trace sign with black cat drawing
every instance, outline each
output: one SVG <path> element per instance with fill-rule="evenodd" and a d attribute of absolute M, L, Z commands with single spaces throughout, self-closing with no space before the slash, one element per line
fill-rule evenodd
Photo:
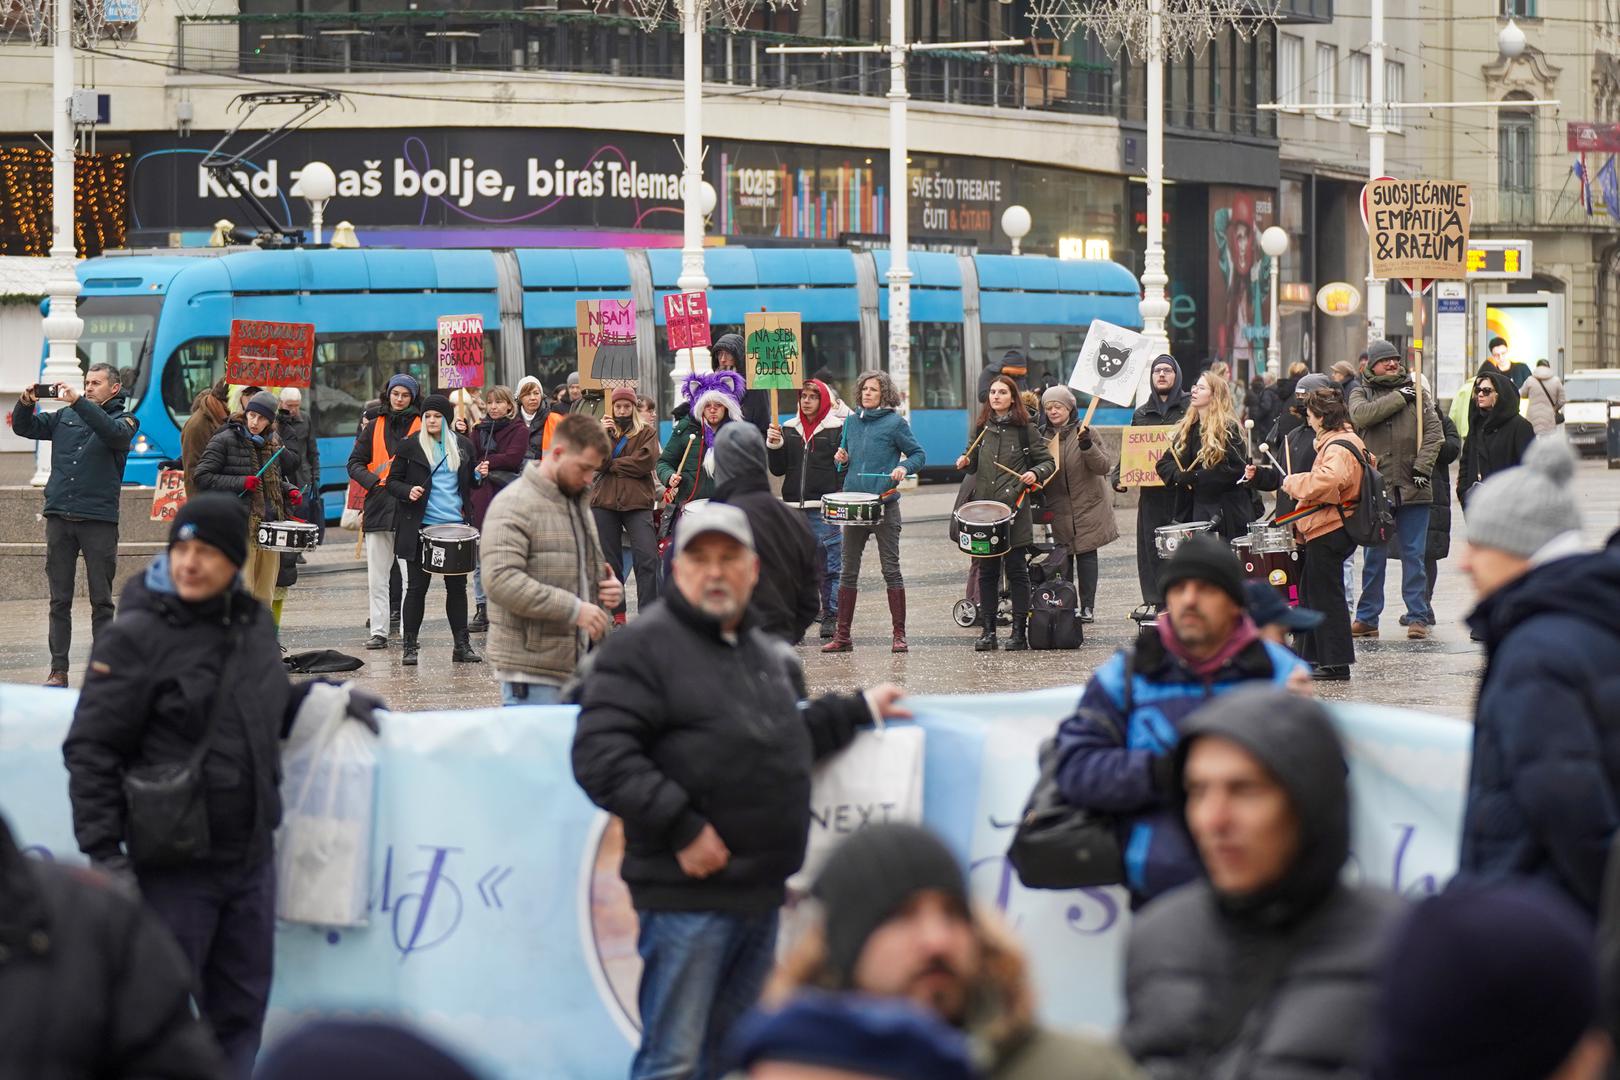
<path fill-rule="evenodd" d="M 1068 383 L 1074 390 L 1126 407 L 1134 405 L 1150 358 L 1150 346 L 1147 338 L 1135 331 L 1100 320 L 1093 320 Z"/>

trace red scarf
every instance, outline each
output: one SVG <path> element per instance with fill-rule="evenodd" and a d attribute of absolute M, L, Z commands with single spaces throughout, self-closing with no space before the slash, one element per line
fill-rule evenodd
<path fill-rule="evenodd" d="M 825 383 L 817 379 L 809 379 L 803 386 L 816 390 L 819 400 L 817 412 L 812 416 L 807 416 L 802 410 L 802 403 L 798 416 L 803 438 L 808 442 L 815 430 L 831 411 L 833 399 L 831 392 Z"/>
<path fill-rule="evenodd" d="M 1197 676 L 1205 678 L 1213 674 L 1229 662 L 1239 653 L 1259 638 L 1258 631 L 1250 616 L 1245 612 L 1227 640 L 1215 654 L 1202 660 L 1194 659 L 1175 635 L 1167 611 L 1161 611 L 1161 616 L 1157 621 L 1160 639 L 1167 651 L 1177 658 Z"/>

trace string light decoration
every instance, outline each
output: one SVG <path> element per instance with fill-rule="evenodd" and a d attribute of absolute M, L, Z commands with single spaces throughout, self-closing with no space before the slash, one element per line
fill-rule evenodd
<path fill-rule="evenodd" d="M 1124 49 L 1137 61 L 1148 59 L 1152 7 L 1157 6 L 1161 25 L 1160 38 L 1165 60 L 1175 60 L 1190 56 L 1201 56 L 1211 41 L 1230 29 L 1246 42 L 1278 19 L 1281 0 L 1032 0 L 1031 19 L 1037 26 L 1046 25 L 1054 36 L 1064 40 L 1080 28 L 1100 40 L 1114 59 Z"/>
<path fill-rule="evenodd" d="M 636 19 L 649 30 L 664 22 L 680 22 L 683 0 L 597 0 L 596 9 L 599 14 L 615 14 L 627 7 Z M 697 0 L 700 16 L 718 10 L 728 27 L 742 28 L 761 5 L 772 11 L 796 9 L 796 0 Z"/>
<path fill-rule="evenodd" d="M 33 146 L 0 147 L 0 255 L 47 256 L 51 245 L 52 201 L 52 159 L 50 151 Z M 127 237 L 129 152 L 76 154 L 74 180 L 75 212 L 75 248 L 80 258 L 96 256 L 108 249 L 124 247 Z"/>

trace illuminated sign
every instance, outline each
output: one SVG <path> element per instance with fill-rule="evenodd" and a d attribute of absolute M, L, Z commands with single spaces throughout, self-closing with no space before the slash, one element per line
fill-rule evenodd
<path fill-rule="evenodd" d="M 1476 241 L 1470 244 L 1466 256 L 1467 277 L 1471 279 L 1529 279 L 1532 275 L 1532 240 L 1511 240 L 1507 241 Z"/>
<path fill-rule="evenodd" d="M 1059 258 L 1068 260 L 1083 259 L 1108 261 L 1111 257 L 1111 243 L 1107 238 L 1066 236 L 1059 238 Z"/>
<path fill-rule="evenodd" d="M 1361 293 L 1354 285 L 1344 282 L 1334 282 L 1324 285 L 1318 292 L 1316 298 L 1317 307 L 1326 315 L 1334 317 L 1343 317 L 1351 315 L 1359 309 L 1361 302 Z"/>

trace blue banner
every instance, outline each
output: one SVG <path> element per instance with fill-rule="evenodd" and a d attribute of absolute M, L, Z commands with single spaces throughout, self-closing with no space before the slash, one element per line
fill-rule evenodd
<path fill-rule="evenodd" d="M 637 1036 L 635 917 L 617 870 L 623 834 L 577 790 L 569 764 L 573 709 L 532 708 L 390 715 L 381 745 L 370 924 L 341 932 L 283 924 L 278 939 L 269 1039 L 304 1017 L 340 1012 L 408 1016 L 499 1077 L 622 1078 Z M 1091 889 L 1060 893 L 1025 890 L 1010 871 L 1003 854 L 1035 776 L 1035 749 L 1072 707 L 1078 690 L 1061 688 L 1026 694 L 916 698 L 910 702 L 927 734 L 924 816 L 968 864 L 975 897 L 1002 910 L 1029 951 L 1046 1020 L 1062 1026 L 1107 1030 L 1119 1020 L 1121 961 L 1128 907 L 1120 890 Z M 1377 707 L 1332 706 L 1351 756 L 1354 823 L 1352 877 L 1418 896 L 1433 891 L 1454 873 L 1471 729 L 1457 721 Z M 0 686 L 0 806 L 21 842 L 42 856 L 76 860 L 60 748 L 76 695 L 34 687 Z"/>

